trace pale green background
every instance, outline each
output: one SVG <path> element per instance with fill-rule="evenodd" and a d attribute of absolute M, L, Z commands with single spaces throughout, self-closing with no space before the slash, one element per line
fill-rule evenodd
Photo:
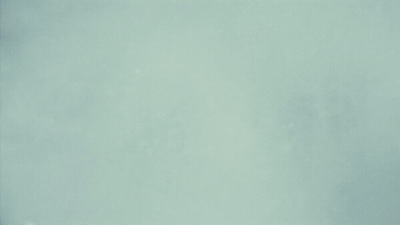
<path fill-rule="evenodd" d="M 1 0 L 1 225 L 176 225 L 355 224 L 400 225 L 400 1 L 377 1 L 155 1 Z"/>

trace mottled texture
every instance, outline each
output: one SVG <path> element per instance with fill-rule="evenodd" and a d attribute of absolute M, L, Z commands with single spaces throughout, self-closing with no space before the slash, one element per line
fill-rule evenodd
<path fill-rule="evenodd" d="M 400 3 L 396 1 L 343 0 L 227 1 L 111 1 L 81 0 L 55 1 L 1 0 L 1 100 L 0 173 L 1 209 L 0 224 L 5 225 L 267 225 L 400 224 Z"/>

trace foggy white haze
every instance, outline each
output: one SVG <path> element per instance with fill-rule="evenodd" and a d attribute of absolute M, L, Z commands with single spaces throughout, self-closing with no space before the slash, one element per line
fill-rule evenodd
<path fill-rule="evenodd" d="M 283 1 L 176 1 L 20 0 L 1 0 L 1 31 L 0 86 L 1 90 L 0 177 L 0 225 L 275 225 L 400 224 L 400 3 L 396 1 L 287 0 Z"/>

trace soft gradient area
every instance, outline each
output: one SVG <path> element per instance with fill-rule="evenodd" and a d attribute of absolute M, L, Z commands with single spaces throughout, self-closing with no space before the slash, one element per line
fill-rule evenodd
<path fill-rule="evenodd" d="M 271 1 L 176 1 L 22 0 L 1 0 L 1 113 L 0 225 L 309 225 L 400 224 L 400 2 L 383 0 Z"/>

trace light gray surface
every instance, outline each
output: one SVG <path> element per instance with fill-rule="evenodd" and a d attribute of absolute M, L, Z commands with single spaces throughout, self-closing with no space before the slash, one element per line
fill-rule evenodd
<path fill-rule="evenodd" d="M 35 224 L 40 225 L 132 225 L 307 224 L 400 224 L 400 3 L 396 1 L 250 1 L 186 1 L 48 1 L 1 0 L 1 225 Z"/>

